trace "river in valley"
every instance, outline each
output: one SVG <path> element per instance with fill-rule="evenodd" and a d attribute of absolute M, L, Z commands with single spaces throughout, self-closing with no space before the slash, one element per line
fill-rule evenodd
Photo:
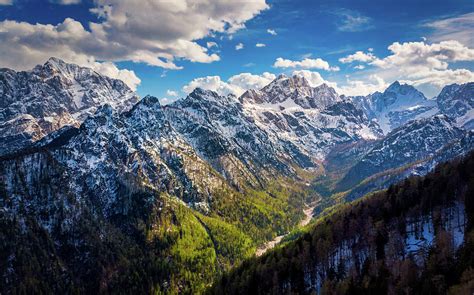
<path fill-rule="evenodd" d="M 282 235 L 276 237 L 272 240 L 265 243 L 265 244 L 258 248 L 256 252 L 256 256 L 260 256 L 264 254 L 267 251 L 273 248 L 278 244 L 282 241 L 281 240 L 289 233 Z M 312 220 L 313 216 L 313 212 L 314 210 L 317 206 L 319 202 L 317 201 L 310 205 L 306 206 L 304 210 L 303 210 L 305 217 L 300 221 L 299 226 L 300 227 L 306 226 Z"/>

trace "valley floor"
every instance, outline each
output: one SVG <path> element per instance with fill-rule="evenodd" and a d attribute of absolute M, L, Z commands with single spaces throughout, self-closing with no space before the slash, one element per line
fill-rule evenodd
<path fill-rule="evenodd" d="M 278 236 L 262 245 L 262 246 L 258 248 L 255 254 L 257 257 L 262 255 L 280 243 L 284 237 L 288 235 L 290 233 L 286 233 L 286 234 Z M 306 207 L 303 211 L 303 212 L 305 216 L 300 222 L 298 226 L 299 227 L 303 227 L 309 224 L 309 223 L 313 218 L 314 217 L 313 213 L 315 209 L 319 204 L 319 200 L 318 200 L 306 206 Z"/>

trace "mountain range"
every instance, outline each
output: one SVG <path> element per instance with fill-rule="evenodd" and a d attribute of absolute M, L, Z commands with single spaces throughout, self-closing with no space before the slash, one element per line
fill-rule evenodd
<path fill-rule="evenodd" d="M 395 82 L 382 93 L 353 97 L 342 96 L 325 83 L 313 88 L 304 77 L 281 75 L 262 89 L 249 90 L 239 97 L 197 88 L 185 97 L 163 106 L 157 97 L 150 96 L 141 98 L 121 81 L 105 77 L 92 70 L 52 58 L 31 71 L 17 72 L 7 69 L 0 69 L 0 227 L 7 238 L 1 241 L 1 281 L 5 289 L 21 291 L 44 282 L 45 291 L 69 292 L 114 291 L 128 281 L 130 290 L 149 292 L 201 292 L 213 280 L 232 266 L 254 255 L 255 248 L 267 240 L 292 230 L 302 218 L 304 205 L 319 201 L 324 207 L 356 199 L 370 192 L 386 188 L 409 175 L 425 175 L 439 163 L 466 155 L 474 146 L 474 83 L 448 85 L 432 100 L 412 86 Z M 35 262 L 28 268 L 18 267 L 29 259 Z"/>

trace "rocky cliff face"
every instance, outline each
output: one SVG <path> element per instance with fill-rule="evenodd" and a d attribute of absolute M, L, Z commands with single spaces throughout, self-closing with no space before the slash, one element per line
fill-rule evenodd
<path fill-rule="evenodd" d="M 445 86 L 437 97 L 438 108 L 442 113 L 455 119 L 457 124 L 466 128 L 467 129 L 474 129 L 474 82 L 462 84 L 463 85 L 454 84 Z"/>
<path fill-rule="evenodd" d="M 394 130 L 383 139 L 373 145 L 356 163 L 347 173 L 337 186 L 339 190 L 352 190 L 349 195 L 349 199 L 357 198 L 373 190 L 383 188 L 412 174 L 423 175 L 427 173 L 438 163 L 467 154 L 474 148 L 472 140 L 473 133 L 457 127 L 453 120 L 444 115 L 438 115 L 433 117 L 409 122 L 405 125 Z"/>
<path fill-rule="evenodd" d="M 41 189 L 42 183 L 37 180 L 38 168 L 42 171 L 40 175 L 50 170 L 51 165 L 66 173 L 62 176 L 64 183 L 61 191 L 48 191 L 48 198 L 53 198 L 57 194 L 74 196 L 80 204 L 86 196 L 94 198 L 103 214 L 107 215 L 114 210 L 125 210 L 116 206 L 121 190 L 127 187 L 143 187 L 160 192 L 165 192 L 178 197 L 191 206 L 209 206 L 208 201 L 213 191 L 224 189 L 227 185 L 222 179 L 206 162 L 196 155 L 194 150 L 172 129 L 156 97 L 145 97 L 128 112 L 116 115 L 110 105 L 102 106 L 77 129 L 66 132 L 44 145 L 5 159 L 2 163 L 2 172 L 6 186 L 6 193 L 14 199 L 19 196 L 14 189 Z M 21 170 L 27 174 L 19 174 Z M 54 174 L 48 176 L 54 178 Z"/>
<path fill-rule="evenodd" d="M 369 119 L 376 121 L 382 129 L 385 135 L 394 129 L 406 123 L 411 120 L 425 118 L 429 117 L 437 113 L 436 101 L 427 99 L 424 95 L 412 86 L 405 84 L 400 84 L 397 80 L 387 88 L 383 93 L 377 92 L 367 96 L 352 97 L 355 104 L 365 112 Z"/>
<path fill-rule="evenodd" d="M 311 87 L 304 77 L 296 76 L 292 77 L 280 76 L 277 79 L 259 91 L 248 91 L 239 99 L 242 103 L 244 111 L 250 117 L 254 119 L 256 125 L 265 130 L 281 145 L 287 145 L 289 151 L 299 151 L 314 160 L 319 161 L 323 160 L 330 150 L 339 144 L 358 141 L 362 139 L 371 140 L 378 138 L 383 134 L 376 123 L 369 121 L 365 113 L 355 107 L 351 101 L 342 99 L 333 89 L 324 84 L 316 88 Z"/>
<path fill-rule="evenodd" d="M 78 126 L 88 116 L 94 113 L 97 108 L 104 104 L 109 104 L 118 112 L 131 108 L 138 100 L 138 96 L 127 86 L 121 81 L 103 76 L 90 69 L 67 63 L 55 58 L 50 58 L 44 65 L 40 65 L 28 72 L 17 72 L 7 69 L 0 69 L 0 154 L 5 154 L 19 149 L 66 125 Z"/>
<path fill-rule="evenodd" d="M 242 106 L 234 96 L 220 96 L 214 92 L 197 89 L 185 98 L 163 108 L 170 124 L 194 149 L 199 155 L 209 163 L 227 179 L 238 187 L 244 184 L 257 187 L 279 175 L 294 175 L 294 170 L 290 165 L 301 159 L 287 154 L 283 147 L 274 142 L 266 130 L 254 124 L 254 119 L 245 113 Z M 299 156 L 308 161 L 303 155 Z"/>
<path fill-rule="evenodd" d="M 323 109 L 341 100 L 341 99 L 334 89 L 325 84 L 323 84 L 317 87 L 311 87 L 308 82 L 304 77 L 295 75 L 296 76 L 289 77 L 285 75 L 280 75 L 268 85 L 259 90 L 250 90 L 246 92 L 240 97 L 240 101 L 244 103 L 270 104 L 274 105 L 283 104 L 280 106 L 284 107 L 285 102 L 290 105 L 295 104 L 305 109 Z"/>

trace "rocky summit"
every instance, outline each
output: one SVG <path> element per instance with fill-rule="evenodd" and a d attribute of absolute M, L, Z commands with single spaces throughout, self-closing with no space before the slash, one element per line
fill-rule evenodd
<path fill-rule="evenodd" d="M 20 149 L 40 139 L 46 135 L 67 125 L 79 126 L 88 116 L 93 114 L 98 107 L 104 104 L 109 104 L 114 107 L 114 111 L 122 111 L 130 108 L 138 101 L 138 97 L 124 82 L 101 75 L 91 69 L 67 63 L 57 58 L 51 58 L 43 65 L 39 65 L 30 71 L 15 72 L 9 69 L 0 69 L 0 155 Z"/>

